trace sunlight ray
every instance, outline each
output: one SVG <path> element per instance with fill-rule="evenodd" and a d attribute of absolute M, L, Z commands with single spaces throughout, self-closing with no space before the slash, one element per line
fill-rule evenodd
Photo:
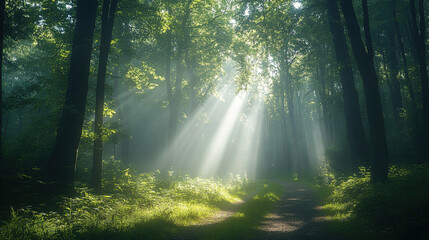
<path fill-rule="evenodd" d="M 238 117 L 242 106 L 243 105 L 245 96 L 243 97 L 236 96 L 233 101 L 231 105 L 225 115 L 215 135 L 210 142 L 209 148 L 203 161 L 203 164 L 199 172 L 203 176 L 209 176 L 215 174 L 218 168 L 221 161 L 230 136 L 232 132 L 238 121 Z"/>

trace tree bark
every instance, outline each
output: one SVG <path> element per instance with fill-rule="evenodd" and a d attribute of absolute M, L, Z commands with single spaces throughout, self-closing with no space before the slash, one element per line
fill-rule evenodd
<path fill-rule="evenodd" d="M 169 103 L 170 116 L 169 123 L 169 139 L 168 137 L 169 142 L 171 142 L 173 138 L 172 134 L 172 130 L 174 122 L 172 117 L 174 113 L 173 110 L 174 101 L 172 88 L 171 77 L 171 57 L 172 45 L 171 47 L 172 41 L 171 30 L 170 28 L 167 32 L 167 40 L 166 57 L 165 62 L 166 60 L 166 69 L 165 78 L 167 90 L 168 99 Z"/>
<path fill-rule="evenodd" d="M 395 39 L 395 35 L 393 29 L 388 29 L 386 32 L 387 41 L 388 41 L 386 52 L 387 58 L 387 64 L 389 68 L 388 75 L 389 73 L 389 78 L 391 83 L 391 87 L 393 114 L 394 119 L 396 126 L 400 127 L 401 125 L 400 113 L 402 106 L 401 87 L 398 78 L 399 67 L 398 66 L 398 55 L 396 49 L 397 48 Z"/>
<path fill-rule="evenodd" d="M 393 17 L 395 29 L 395 33 L 399 48 L 401 56 L 405 78 L 405 83 L 410 96 L 411 108 L 412 111 L 411 116 L 413 120 L 412 120 L 414 124 L 414 129 L 417 129 L 419 124 L 418 122 L 417 111 L 415 96 L 409 74 L 408 68 L 408 64 L 407 59 L 405 53 L 404 45 L 401 37 L 401 33 L 398 22 L 396 12 L 396 0 L 392 0 L 393 8 Z"/>
<path fill-rule="evenodd" d="M 189 59 L 189 54 L 186 54 L 185 56 L 185 60 L 188 76 L 189 74 L 189 94 L 191 110 L 191 114 L 195 111 L 198 105 L 197 86 L 198 80 L 194 70 L 195 62 Z"/>
<path fill-rule="evenodd" d="M 412 30 L 414 34 L 414 38 L 416 42 L 416 47 L 419 66 L 421 84 L 422 98 L 422 105 L 423 109 L 422 114 L 423 121 L 422 146 L 422 154 L 423 152 L 422 160 L 427 162 L 429 159 L 429 151 L 426 149 L 429 149 L 429 92 L 427 72 L 426 58 L 425 41 L 425 24 L 424 7 L 423 0 L 419 0 L 419 14 L 420 26 L 417 25 L 417 19 L 415 5 L 415 0 L 410 0 Z"/>
<path fill-rule="evenodd" d="M 299 139 L 296 122 L 294 105 L 293 96 L 293 89 L 291 83 L 289 68 L 290 68 L 287 57 L 288 49 L 288 43 L 285 38 L 283 45 L 282 53 L 281 70 L 282 74 L 281 76 L 284 88 L 284 92 L 286 99 L 289 118 L 289 122 L 291 129 L 291 146 L 290 150 L 291 164 L 293 166 L 294 170 L 298 170 L 298 164 L 300 160 L 299 158 L 300 154 L 298 145 L 299 143 Z"/>
<path fill-rule="evenodd" d="M 317 69 L 316 68 L 318 81 L 320 82 L 320 86 L 318 89 L 319 95 L 322 111 L 322 123 L 323 127 L 322 130 L 324 141 L 324 143 L 325 147 L 331 144 L 331 134 L 329 125 L 328 112 L 327 101 L 326 94 L 325 67 L 322 63 L 319 63 L 319 67 Z"/>
<path fill-rule="evenodd" d="M 378 90 L 377 76 L 374 65 L 373 56 L 373 51 L 369 23 L 369 18 L 367 4 L 367 0 L 362 0 L 362 4 L 364 19 L 364 29 L 366 45 L 366 50 L 361 38 L 360 28 L 353 7 L 352 1 L 348 0 L 341 0 L 341 6 L 346 22 L 349 37 L 357 66 L 362 77 L 366 100 L 371 140 L 372 166 L 372 181 L 377 182 L 383 182 L 387 181 L 388 167 L 388 155 L 384 122 L 382 111 L 379 89 Z"/>
<path fill-rule="evenodd" d="M 103 0 L 102 19 L 102 24 L 100 44 L 100 50 L 98 71 L 97 75 L 96 98 L 95 112 L 94 131 L 95 137 L 93 147 L 93 163 L 91 177 L 91 185 L 97 193 L 101 191 L 102 156 L 103 148 L 103 143 L 102 139 L 103 133 L 103 122 L 104 100 L 104 92 L 107 68 L 108 58 L 111 42 L 114 22 L 114 18 L 118 2 L 118 0 Z"/>
<path fill-rule="evenodd" d="M 4 161 L 3 160 L 2 142 L 3 138 L 2 127 L 2 116 L 3 118 L 2 111 L 3 107 L 2 100 L 2 83 L 3 77 L 2 79 L 3 71 L 3 53 L 4 45 L 3 47 L 4 33 L 4 25 L 5 5 L 5 0 L 0 0 L 0 162 Z"/>
<path fill-rule="evenodd" d="M 343 27 L 341 24 L 339 9 L 336 1 L 332 0 L 328 0 L 327 2 L 328 15 L 329 23 L 333 41 L 337 64 L 339 71 L 342 88 L 342 92 L 344 103 L 344 108 L 346 123 L 346 131 L 350 156 L 351 158 L 350 167 L 355 171 L 359 165 L 361 165 L 368 156 L 368 150 L 362 120 L 359 103 L 359 97 L 355 86 L 351 61 Z"/>
<path fill-rule="evenodd" d="M 278 84 L 280 85 L 279 101 L 280 105 L 280 130 L 281 128 L 280 136 L 282 141 L 281 142 L 281 152 L 280 157 L 281 161 L 285 163 L 286 169 L 287 167 L 286 172 L 289 174 L 293 174 L 294 168 L 293 162 L 290 156 L 290 146 L 288 138 L 287 120 L 285 106 L 285 88 L 284 73 L 285 72 L 281 71 L 280 76 L 280 80 Z M 283 59 L 282 62 L 284 61 Z"/>
<path fill-rule="evenodd" d="M 55 145 L 51 156 L 48 162 L 47 173 L 50 178 L 62 184 L 68 184 L 73 183 L 74 178 L 78 147 L 82 131 L 87 97 L 89 72 L 97 7 L 97 0 L 77 0 L 76 25 L 74 32 L 68 81 L 67 91 L 58 127 Z"/>
<path fill-rule="evenodd" d="M 182 21 L 181 25 L 181 29 L 182 33 L 177 35 L 176 39 L 177 43 L 176 68 L 176 77 L 174 85 L 174 93 L 171 89 L 171 97 L 169 102 L 170 106 L 170 112 L 169 135 L 170 142 L 175 136 L 177 131 L 177 127 L 179 116 L 179 111 L 181 100 L 181 96 L 183 76 L 183 57 L 186 53 L 187 49 L 187 42 L 189 39 L 189 33 L 188 24 L 190 17 L 191 10 L 190 5 L 191 7 L 192 0 L 188 0 L 185 6 L 185 10 Z M 170 90 L 172 87 L 170 85 Z"/>

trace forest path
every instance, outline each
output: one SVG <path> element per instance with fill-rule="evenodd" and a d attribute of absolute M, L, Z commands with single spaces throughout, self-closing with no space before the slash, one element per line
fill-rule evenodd
<path fill-rule="evenodd" d="M 259 227 L 257 234 L 254 239 L 280 239 L 301 240 L 308 239 L 323 240 L 327 239 L 331 240 L 342 239 L 341 237 L 329 231 L 327 227 L 327 220 L 324 216 L 321 210 L 320 200 L 312 189 L 304 185 L 292 182 L 282 182 L 281 184 L 284 189 L 284 193 L 282 199 L 278 201 L 275 209 L 266 217 Z"/>
<path fill-rule="evenodd" d="M 267 214 L 262 211 L 256 213 L 248 208 L 243 209 L 247 203 L 255 195 L 252 194 L 242 202 L 235 204 L 228 209 L 224 209 L 217 214 L 196 225 L 185 228 L 178 232 L 170 239 L 174 240 L 191 239 L 229 239 L 233 240 L 242 239 L 271 239 L 275 240 L 279 239 L 298 240 L 339 240 L 344 239 L 328 230 L 327 224 L 327 220 L 322 211 L 320 200 L 314 190 L 304 185 L 293 182 L 278 182 L 283 188 L 283 196 L 276 204 L 275 208 Z M 234 215 L 239 212 L 243 212 L 245 217 L 239 218 Z M 258 206 L 252 205 L 253 208 Z"/>

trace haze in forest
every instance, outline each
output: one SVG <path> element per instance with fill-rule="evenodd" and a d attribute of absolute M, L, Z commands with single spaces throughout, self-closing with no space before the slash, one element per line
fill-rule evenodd
<path fill-rule="evenodd" d="M 162 220 L 177 227 L 195 224 L 217 211 L 225 210 L 222 204 L 248 203 L 261 199 L 262 212 L 249 228 L 258 229 L 275 205 L 290 204 L 282 192 L 302 197 L 299 189 L 321 195 L 327 202 L 314 202 L 335 213 L 331 219 L 338 228 L 357 222 L 363 239 L 373 235 L 382 239 L 428 236 L 422 227 L 427 221 L 427 206 L 418 214 L 427 197 L 423 188 L 428 182 L 429 139 L 428 34 L 429 2 L 422 0 L 162 0 L 0 0 L 0 183 L 7 197 L 0 201 L 0 237 L 14 239 L 14 231 L 38 239 L 54 239 L 59 236 L 82 238 L 89 236 L 93 222 L 101 234 L 110 231 L 107 226 L 115 226 L 122 231 L 140 232 L 138 223 Z M 31 234 L 13 230 L 25 225 L 30 215 L 45 227 L 28 228 Z M 135 214 L 128 220 L 115 220 L 116 214 L 125 218 L 126 214 Z M 65 223 L 73 222 L 63 229 L 49 221 Z M 174 215 L 157 219 L 163 210 Z M 103 205 L 107 207 L 98 215 L 93 211 Z M 45 222 L 41 211 L 50 213 Z M 55 209 L 62 209 L 57 217 Z"/>

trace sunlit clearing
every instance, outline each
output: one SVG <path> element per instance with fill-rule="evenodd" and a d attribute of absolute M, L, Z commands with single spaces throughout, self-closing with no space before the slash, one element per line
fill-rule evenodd
<path fill-rule="evenodd" d="M 302 3 L 300 2 L 294 2 L 292 3 L 294 8 L 297 9 L 298 9 L 302 8 Z"/>

